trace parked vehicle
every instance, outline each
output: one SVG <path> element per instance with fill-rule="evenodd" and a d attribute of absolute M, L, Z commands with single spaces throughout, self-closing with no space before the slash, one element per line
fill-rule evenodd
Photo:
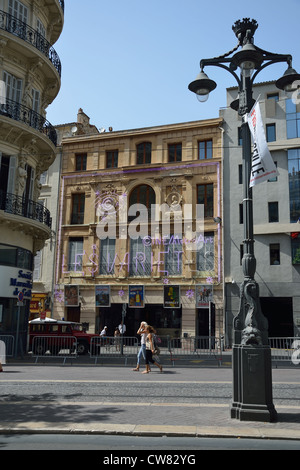
<path fill-rule="evenodd" d="M 77 354 L 82 355 L 86 354 L 90 351 L 91 338 L 100 336 L 93 334 L 89 334 L 84 331 L 82 324 L 78 323 L 60 320 L 55 320 L 47 318 L 44 320 L 36 319 L 29 322 L 29 351 L 33 351 L 34 354 L 42 355 L 48 351 L 52 354 L 58 354 L 59 350 L 64 349 L 77 349 Z"/>

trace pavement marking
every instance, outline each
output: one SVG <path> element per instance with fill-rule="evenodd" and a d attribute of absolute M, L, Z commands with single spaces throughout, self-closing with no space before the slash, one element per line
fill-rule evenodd
<path fill-rule="evenodd" d="M 108 402 L 102 401 L 98 402 L 94 401 L 93 402 L 73 401 L 62 401 L 58 400 L 48 401 L 40 401 L 36 402 L 31 400 L 13 401 L 6 401 L 2 400 L 4 401 L 0 401 L 0 406 L 3 405 L 7 406 L 10 405 L 16 406 L 17 405 L 31 405 L 35 406 L 48 405 L 53 405 L 54 402 L 56 406 L 110 406 L 133 407 L 159 407 L 202 408 L 228 408 L 230 405 L 230 403 L 179 403 L 149 402 L 147 403 L 143 402 L 139 403 L 135 402 Z M 297 406 L 293 405 L 278 405 L 274 404 L 276 409 L 291 409 L 300 410 L 300 405 Z"/>

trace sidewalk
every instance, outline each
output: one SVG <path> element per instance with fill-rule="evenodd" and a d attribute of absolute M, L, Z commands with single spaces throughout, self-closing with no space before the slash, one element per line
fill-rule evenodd
<path fill-rule="evenodd" d="M 300 375 L 298 369 L 273 369 L 273 391 L 277 387 L 283 387 L 283 393 L 287 396 L 280 400 L 273 399 L 278 415 L 277 423 L 243 422 L 230 418 L 230 411 L 231 400 L 225 397 L 217 401 L 204 397 L 197 399 L 185 399 L 184 390 L 192 390 L 192 386 L 207 387 L 212 397 L 216 387 L 224 391 L 224 397 L 231 387 L 232 371 L 228 368 L 208 368 L 190 369 L 166 367 L 163 375 L 154 370 L 149 374 L 133 373 L 129 367 L 83 366 L 53 366 L 17 364 L 8 364 L 0 378 L 0 433 L 90 433 L 148 436 L 232 437 L 245 438 L 292 439 L 300 440 L 300 401 L 290 396 L 289 385 L 300 389 Z M 37 392 L 42 387 L 39 401 L 33 401 L 31 396 L 10 396 L 9 401 L 2 391 L 16 383 L 20 384 L 14 390 L 24 384 Z M 127 387 L 150 391 L 154 398 L 138 401 L 138 390 L 135 396 L 121 392 Z M 110 387 L 117 392 L 115 396 L 103 395 L 102 387 Z M 54 390 L 62 389 L 61 395 L 54 399 L 50 392 L 52 386 Z M 164 398 L 164 391 L 168 391 L 173 400 Z M 91 396 L 83 396 L 86 391 Z M 157 386 L 157 396 L 154 394 Z"/>

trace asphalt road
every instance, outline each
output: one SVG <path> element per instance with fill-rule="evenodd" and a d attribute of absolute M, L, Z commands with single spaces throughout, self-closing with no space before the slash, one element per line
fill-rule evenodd
<path fill-rule="evenodd" d="M 141 450 L 148 443 L 148 448 L 155 449 L 188 449 L 232 448 L 237 449 L 272 448 L 283 449 L 300 448 L 300 376 L 298 368 L 273 370 L 273 394 L 275 407 L 278 413 L 278 423 L 249 423 L 231 419 L 229 409 L 232 397 L 232 371 L 228 368 L 166 368 L 162 375 L 157 368 L 149 374 L 133 372 L 131 367 L 34 365 L 14 364 L 5 366 L 5 371 L 0 377 L 0 449 L 32 448 L 63 449 L 120 449 Z"/>

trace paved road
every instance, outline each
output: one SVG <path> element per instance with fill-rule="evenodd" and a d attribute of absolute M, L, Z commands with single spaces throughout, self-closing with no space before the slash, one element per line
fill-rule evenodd
<path fill-rule="evenodd" d="M 232 371 L 228 368 L 167 368 L 163 374 L 155 370 L 148 374 L 135 373 L 128 367 L 32 365 L 14 364 L 5 366 L 5 372 L 0 375 L 0 433 L 12 432 L 95 433 L 111 433 L 132 436 L 158 435 L 189 437 L 232 437 L 298 439 L 300 445 L 300 369 L 273 369 L 273 390 L 274 402 L 278 415 L 278 423 L 241 422 L 230 418 L 229 411 L 232 395 Z"/>

